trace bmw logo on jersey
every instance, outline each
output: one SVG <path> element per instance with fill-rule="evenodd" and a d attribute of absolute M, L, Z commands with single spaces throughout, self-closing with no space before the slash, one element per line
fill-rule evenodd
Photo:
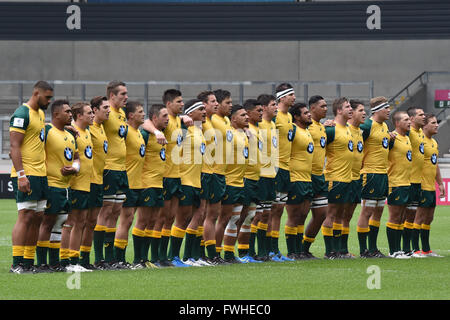
<path fill-rule="evenodd" d="M 388 138 L 386 137 L 385 136 L 382 140 L 382 144 L 383 148 L 387 149 L 389 144 L 388 142 Z"/>
<path fill-rule="evenodd" d="M 166 150 L 165 148 L 161 148 L 160 153 L 160 157 L 162 161 L 165 161 L 166 159 Z"/>
<path fill-rule="evenodd" d="M 247 159 L 248 159 L 249 154 L 249 150 L 247 146 L 245 148 L 244 146 L 243 152 L 244 158 Z"/>
<path fill-rule="evenodd" d="M 419 152 L 422 154 L 424 154 L 424 143 L 421 143 L 419 146 Z"/>
<path fill-rule="evenodd" d="M 437 154 L 433 153 L 435 154 L 432 154 L 430 160 L 433 165 L 436 165 L 437 161 Z"/>
<path fill-rule="evenodd" d="M 326 144 L 326 139 L 323 135 L 320 139 L 320 146 L 323 148 L 325 148 Z"/>
<path fill-rule="evenodd" d="M 126 126 L 122 125 L 120 125 L 118 132 L 119 137 L 124 138 L 126 133 Z"/>
<path fill-rule="evenodd" d="M 409 159 L 407 160 L 411 162 L 412 160 L 412 154 L 411 150 L 408 150 L 406 154 L 406 158 Z"/>
<path fill-rule="evenodd" d="M 206 147 L 205 143 L 202 142 L 200 146 L 200 152 L 203 156 L 204 155 L 206 148 Z"/>
<path fill-rule="evenodd" d="M 73 160 L 73 152 L 71 148 L 66 147 L 64 150 L 64 156 L 66 160 L 71 161 Z"/>
<path fill-rule="evenodd" d="M 277 142 L 277 138 L 278 137 L 274 136 L 272 138 L 272 143 L 275 149 L 276 148 L 277 148 L 278 143 Z"/>
<path fill-rule="evenodd" d="M 348 148 L 352 153 L 353 151 L 353 141 L 351 140 L 349 140 L 348 144 Z"/>
<path fill-rule="evenodd" d="M 307 151 L 308 153 L 312 153 L 314 150 L 314 146 L 312 142 L 310 142 L 307 147 Z"/>
<path fill-rule="evenodd" d="M 140 156 L 143 157 L 145 156 L 145 145 L 143 144 L 141 144 L 139 151 Z"/>
<path fill-rule="evenodd" d="M 106 139 L 103 143 L 103 148 L 105 155 L 107 153 L 108 149 L 108 142 Z"/>
<path fill-rule="evenodd" d="M 85 149 L 84 152 L 84 153 L 86 157 L 86 158 L 91 159 L 92 157 L 92 147 L 88 145 Z"/>
<path fill-rule="evenodd" d="M 231 142 L 233 137 L 233 133 L 229 130 L 227 130 L 226 134 L 226 138 L 228 142 Z"/>
<path fill-rule="evenodd" d="M 293 131 L 291 128 L 288 132 L 287 137 L 288 141 L 292 142 L 293 138 Z"/>
<path fill-rule="evenodd" d="M 45 135 L 45 130 L 43 127 L 40 131 L 39 137 L 42 142 L 44 141 Z"/>
<path fill-rule="evenodd" d="M 357 146 L 357 150 L 360 154 L 363 150 L 363 145 L 362 141 L 358 141 Z"/>

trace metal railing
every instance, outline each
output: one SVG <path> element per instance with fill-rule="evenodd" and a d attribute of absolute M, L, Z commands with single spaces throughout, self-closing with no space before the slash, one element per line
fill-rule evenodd
<path fill-rule="evenodd" d="M 220 88 L 233 90 L 232 94 L 241 105 L 248 98 L 255 98 L 255 92 L 263 93 L 263 92 L 275 94 L 275 88 L 282 81 L 144 81 L 140 82 L 132 81 L 124 81 L 129 91 L 134 91 L 129 96 L 135 99 L 141 99 L 146 112 L 151 104 L 156 102 L 161 103 L 162 87 L 180 89 L 185 99 L 192 98 L 197 95 L 199 86 L 204 90 L 214 90 Z M 374 81 L 353 82 L 333 81 L 287 81 L 295 88 L 297 100 L 307 102 L 311 94 L 322 91 L 315 88 L 319 87 L 327 87 L 328 95 L 322 95 L 329 99 L 341 97 L 348 87 L 356 87 L 360 95 L 351 97 L 369 101 L 374 95 Z M 5 129 L 5 121 L 9 121 L 9 113 L 26 101 L 31 92 L 31 87 L 38 81 L 22 80 L 0 80 L 0 102 L 7 103 L 9 108 L 8 112 L 3 112 L 4 117 L 0 116 L 1 127 L 0 138 L 0 158 L 7 159 L 9 146 L 9 134 Z M 104 95 L 108 81 L 46 80 L 55 88 L 55 98 L 70 97 L 69 102 L 78 99 L 85 101 L 98 94 L 99 90 L 94 90 L 96 86 L 101 87 L 101 91 Z M 190 86 L 193 93 L 189 95 L 184 94 Z M 16 101 L 16 107 L 10 104 Z M 97 94 L 92 94 L 93 90 Z"/>

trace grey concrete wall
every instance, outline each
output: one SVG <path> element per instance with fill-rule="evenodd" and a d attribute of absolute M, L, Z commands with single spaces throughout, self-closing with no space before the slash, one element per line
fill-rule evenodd
<path fill-rule="evenodd" d="M 101 80 L 122 79 L 126 81 L 167 80 L 184 81 L 234 81 L 239 80 L 270 81 L 316 80 L 353 81 L 362 81 L 375 80 L 375 95 L 391 96 L 409 81 L 423 71 L 446 70 L 450 69 L 450 40 L 413 40 L 409 41 L 312 41 L 290 42 L 82 42 L 0 41 L 0 80 L 27 80 L 48 79 L 71 80 Z M 335 88 L 310 88 L 310 94 L 321 92 L 325 95 L 335 95 Z M 343 87 L 342 95 L 362 95 L 368 90 L 364 87 L 350 93 Z M 4 95 L 6 88 L 0 88 L 0 92 Z"/>

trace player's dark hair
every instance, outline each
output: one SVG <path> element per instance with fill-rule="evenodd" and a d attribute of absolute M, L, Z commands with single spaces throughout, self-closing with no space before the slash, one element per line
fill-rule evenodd
<path fill-rule="evenodd" d="M 37 89 L 45 91 L 50 90 L 50 91 L 54 91 L 53 87 L 47 82 L 43 80 L 39 80 L 41 81 L 38 81 L 34 84 L 33 89 Z"/>
<path fill-rule="evenodd" d="M 253 99 L 247 99 L 244 103 L 243 105 L 246 110 L 249 111 L 250 111 L 256 108 L 256 107 L 262 105 L 257 101 L 259 100 Z"/>
<path fill-rule="evenodd" d="M 148 116 L 150 120 L 155 116 L 158 117 L 162 109 L 166 108 L 166 106 L 162 104 L 152 104 L 148 111 Z"/>
<path fill-rule="evenodd" d="M 54 112 L 59 111 L 65 104 L 70 106 L 70 104 L 68 100 L 64 99 L 58 99 L 60 100 L 55 100 L 51 105 L 51 114 L 53 115 Z"/>
<path fill-rule="evenodd" d="M 132 113 L 136 112 L 136 110 L 139 106 L 143 106 L 143 104 L 138 101 L 127 101 L 127 102 L 124 109 L 125 113 L 127 119 L 129 119 L 129 114 Z"/>
<path fill-rule="evenodd" d="M 108 83 L 106 92 L 106 96 L 109 100 L 111 94 L 117 95 L 117 94 L 119 91 L 118 87 L 121 86 L 126 86 L 126 84 L 124 82 L 116 80 L 113 80 Z"/>
<path fill-rule="evenodd" d="M 307 105 L 305 103 L 299 102 L 290 107 L 288 111 L 292 116 L 293 119 L 295 119 L 295 116 L 299 116 L 301 115 L 301 111 L 303 108 L 307 108 Z"/>
<path fill-rule="evenodd" d="M 278 92 L 283 91 L 287 89 L 293 88 L 291 84 L 287 83 L 282 83 L 280 84 L 276 87 L 275 92 Z"/>
<path fill-rule="evenodd" d="M 108 101 L 107 97 L 105 96 L 97 96 L 93 98 L 90 101 L 91 108 L 94 110 L 95 109 L 99 109 L 103 101 Z"/>
<path fill-rule="evenodd" d="M 269 105 L 271 101 L 276 101 L 276 97 L 274 95 L 268 94 L 262 94 L 257 97 L 258 102 L 263 106 L 267 106 Z"/>
<path fill-rule="evenodd" d="M 356 110 L 356 109 L 359 105 L 363 105 L 364 107 L 364 103 L 362 101 L 354 99 L 352 99 L 348 102 L 350 103 L 352 109 L 355 110 Z"/>
<path fill-rule="evenodd" d="M 164 92 L 162 98 L 163 104 L 168 104 L 166 103 L 171 102 L 175 99 L 181 96 L 182 96 L 182 94 L 180 90 L 174 89 L 169 89 L 165 91 Z"/>
<path fill-rule="evenodd" d="M 213 92 L 216 97 L 217 101 L 219 104 L 226 99 L 231 97 L 231 93 L 229 91 L 221 89 L 218 89 L 214 91 Z"/>
<path fill-rule="evenodd" d="M 214 93 L 215 92 L 207 90 L 209 91 L 203 91 L 198 94 L 197 99 L 201 100 L 203 103 L 207 103 L 208 102 L 208 98 L 210 95 L 214 95 Z"/>
<path fill-rule="evenodd" d="M 243 105 L 238 104 L 234 104 L 236 105 L 233 105 L 231 110 L 230 117 L 234 116 L 233 115 L 233 114 L 242 109 L 245 109 Z"/>
<path fill-rule="evenodd" d="M 412 117 L 416 116 L 417 112 L 417 109 L 422 109 L 416 106 L 412 106 L 410 107 L 406 110 L 406 111 L 409 116 Z"/>
<path fill-rule="evenodd" d="M 313 95 L 313 96 L 309 98 L 308 105 L 310 106 L 316 103 L 321 100 L 325 100 L 324 99 L 322 96 L 318 95 Z"/>

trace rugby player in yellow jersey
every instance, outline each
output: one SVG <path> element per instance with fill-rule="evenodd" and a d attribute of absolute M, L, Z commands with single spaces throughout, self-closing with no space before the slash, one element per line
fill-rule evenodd
<path fill-rule="evenodd" d="M 26 273 L 33 272 L 33 265 L 40 224 L 46 204 L 47 183 L 44 146 L 45 124 L 45 115 L 43 110 L 46 110 L 53 96 L 53 89 L 46 81 L 38 81 L 33 87 L 32 95 L 26 103 L 16 109 L 10 120 L 10 156 L 13 165 L 11 175 L 18 211 L 18 216 L 12 231 L 12 252 L 13 260 L 10 272 L 17 273 Z"/>
<path fill-rule="evenodd" d="M 259 127 L 259 123 L 262 119 L 263 110 L 259 100 L 253 99 L 247 99 L 244 103 L 244 108 L 247 112 L 248 118 L 248 136 L 249 152 L 248 163 L 244 177 L 244 190 L 245 198 L 239 221 L 237 222 L 238 246 L 239 257 L 244 261 L 253 262 L 261 262 L 248 255 L 251 227 L 251 222 L 256 214 L 263 214 L 263 207 L 260 200 L 260 192 L 259 185 L 261 161 L 261 157 L 264 150 L 264 142 L 260 133 Z"/>
<path fill-rule="evenodd" d="M 45 147 L 48 187 L 48 196 L 47 205 L 39 231 L 39 235 L 36 252 L 37 262 L 37 267 L 39 271 L 62 271 L 59 265 L 59 250 L 61 238 L 61 228 L 67 217 L 68 212 L 70 212 L 69 185 L 71 176 L 77 173 L 79 164 L 79 158 L 75 139 L 70 132 L 66 131 L 64 127 L 70 125 L 72 120 L 72 113 L 68 100 L 55 100 L 51 106 L 51 113 L 52 117 L 51 124 L 45 125 Z M 49 256 L 49 262 L 47 265 L 47 251 Z"/>
<path fill-rule="evenodd" d="M 90 180 L 89 206 L 85 227 L 83 231 L 82 240 L 80 248 L 80 265 L 87 269 L 102 269 L 108 266 L 100 262 L 104 260 L 103 249 L 103 242 L 106 227 L 95 230 L 98 215 L 103 205 L 103 174 L 106 155 L 108 151 L 108 140 L 102 123 L 109 118 L 110 109 L 108 99 L 104 96 L 96 96 L 89 102 L 94 113 L 94 119 L 93 124 L 88 128 L 91 134 L 91 138 L 93 150 L 93 157 L 92 172 Z M 90 254 L 92 244 L 94 245 L 95 257 L 95 266 L 90 263 Z"/>
<path fill-rule="evenodd" d="M 362 177 L 361 210 L 357 225 L 357 231 L 361 257 L 386 257 L 377 248 L 377 240 L 380 221 L 388 191 L 388 179 L 387 175 L 388 165 L 389 141 L 391 137 L 389 133 L 388 127 L 385 121 L 389 119 L 390 111 L 390 107 L 388 101 L 385 97 L 375 97 L 370 100 L 370 105 L 372 116 L 366 119 L 360 128 L 363 132 L 364 147 L 363 156 L 363 164 L 361 170 Z"/>
<path fill-rule="evenodd" d="M 279 233 L 281 217 L 284 211 L 284 206 L 286 202 L 290 184 L 289 171 L 289 160 L 291 152 L 291 146 L 293 130 L 293 122 L 291 114 L 288 111 L 290 107 L 294 104 L 296 97 L 292 86 L 288 83 L 282 83 L 276 87 L 277 111 L 275 122 L 278 135 L 278 144 L 279 156 L 277 174 L 275 179 L 277 196 L 271 210 L 270 227 L 271 232 Z M 265 226 L 259 226 L 264 230 Z M 276 241 L 276 237 L 272 240 Z"/>
<path fill-rule="evenodd" d="M 125 138 L 127 131 L 126 117 L 123 110 L 128 98 L 128 91 L 125 83 L 118 81 L 111 81 L 107 86 L 106 96 L 108 100 L 110 108 L 109 118 L 102 123 L 108 140 L 108 152 L 105 159 L 105 165 L 103 173 L 103 206 L 99 213 L 96 229 L 105 229 L 104 244 L 105 262 L 113 267 L 114 263 L 114 241 L 117 221 L 121 211 L 122 205 L 125 199 L 125 193 L 128 188 L 128 180 L 126 172 L 126 149 Z"/>
<path fill-rule="evenodd" d="M 443 257 L 432 251 L 430 247 L 429 236 L 430 238 L 430 227 L 434 217 L 434 213 L 436 205 L 436 183 L 438 184 L 439 192 L 439 197 L 444 198 L 447 192 L 444 187 L 438 162 L 439 151 L 437 141 L 431 137 L 437 134 L 439 126 L 436 116 L 432 114 L 425 114 L 425 124 L 423 127 L 423 132 L 425 136 L 424 141 L 424 161 L 422 171 L 420 199 L 414 222 L 414 228 L 413 237 L 420 237 L 420 241 L 422 245 L 422 251 L 416 250 L 412 256 L 415 257 Z"/>
<path fill-rule="evenodd" d="M 63 225 L 61 236 L 60 261 L 61 265 L 66 267 L 68 271 L 78 271 L 82 272 L 89 271 L 93 271 L 80 266 L 79 263 L 81 240 L 89 207 L 88 203 L 90 188 L 90 177 L 92 173 L 93 153 L 92 141 L 88 126 L 92 125 L 94 117 L 92 109 L 88 103 L 84 102 L 78 102 L 71 106 L 73 118 L 73 126 L 78 133 L 76 137 L 76 141 L 80 160 L 80 170 L 70 178 L 70 193 L 71 209 L 66 220 Z"/>
<path fill-rule="evenodd" d="M 351 192 L 352 170 L 354 146 L 350 130 L 347 125 L 347 121 L 352 117 L 353 111 L 347 98 L 344 97 L 334 100 L 332 106 L 333 110 L 335 125 L 326 127 L 327 140 L 325 178 L 328 184 L 328 207 L 326 217 L 322 225 L 322 232 L 325 244 L 325 253 L 324 258 L 329 259 L 333 259 L 340 258 L 339 250 L 342 227 L 340 223 L 343 216 L 345 207 L 351 202 L 350 196 Z"/>
<path fill-rule="evenodd" d="M 176 215 L 174 223 L 172 227 L 170 242 L 170 247 L 171 261 L 174 266 L 203 266 L 193 258 L 192 252 L 197 236 L 197 225 L 192 225 L 192 229 L 187 230 L 192 218 L 194 210 L 200 206 L 200 196 L 202 184 L 201 179 L 201 173 L 203 165 L 203 159 L 206 149 L 206 142 L 202 132 L 202 125 L 206 120 L 206 113 L 204 103 L 199 99 L 192 99 L 185 104 L 184 113 L 190 117 L 195 124 L 187 128 L 183 126 L 182 156 L 180 165 L 181 187 L 182 195 L 179 202 L 179 209 Z M 185 236 L 185 249 L 183 262 L 180 258 L 180 251 L 181 245 Z"/>
<path fill-rule="evenodd" d="M 226 158 L 226 188 L 224 196 L 222 200 L 222 211 L 217 222 L 216 229 L 216 242 L 217 246 L 221 246 L 223 239 L 224 259 L 226 263 L 247 263 L 248 261 L 237 258 L 234 253 L 234 249 L 237 238 L 238 227 L 237 225 L 245 199 L 244 177 L 248 163 L 249 153 L 249 147 L 247 135 L 244 130 L 248 127 L 248 116 L 247 111 L 241 104 L 233 105 L 230 117 L 232 129 L 230 134 L 227 135 Z"/>
<path fill-rule="evenodd" d="M 144 165 L 145 153 L 146 148 L 144 139 L 139 129 L 143 123 L 145 118 L 145 114 L 142 103 L 136 101 L 128 101 L 125 107 L 125 114 L 127 119 L 128 129 L 126 137 L 126 169 L 128 180 L 129 188 L 126 192 L 126 199 L 123 205 L 120 215 L 114 243 L 115 257 L 115 261 L 123 265 L 130 267 L 126 260 L 126 249 L 128 245 L 128 236 L 130 228 L 132 224 L 137 207 L 141 206 L 143 202 L 143 197 L 142 170 Z M 138 266 L 143 267 L 140 263 Z"/>
<path fill-rule="evenodd" d="M 285 226 L 285 230 L 287 249 L 287 257 L 293 260 L 301 259 L 303 234 L 303 231 L 298 229 L 298 225 L 303 226 L 310 208 L 311 201 L 313 196 L 313 191 L 311 179 L 312 166 L 314 147 L 314 142 L 312 137 L 307 128 L 311 123 L 311 115 L 306 104 L 302 103 L 296 103 L 288 110 L 294 120 L 292 145 L 289 163 L 290 183 L 288 198 L 286 204 L 287 218 Z"/>
<path fill-rule="evenodd" d="M 407 113 L 403 111 L 395 111 L 392 117 L 392 121 L 395 127 L 395 131 L 391 132 L 396 136 L 390 139 L 388 160 L 389 159 L 388 177 L 389 189 L 387 201 L 389 212 L 389 217 L 386 226 L 386 230 L 389 248 L 389 257 L 399 259 L 407 259 L 411 257 L 407 255 L 401 250 L 401 238 L 403 227 L 402 221 L 405 213 L 406 207 L 409 202 L 410 192 L 410 177 L 412 169 L 412 148 L 410 140 L 407 135 L 410 128 L 411 121 Z"/>
<path fill-rule="evenodd" d="M 411 249 L 411 237 L 414 227 L 414 221 L 419 200 L 421 185 L 420 187 L 424 157 L 424 135 L 422 129 L 425 123 L 425 112 L 420 108 L 412 106 L 408 108 L 407 111 L 411 121 L 411 128 L 409 132 L 409 137 L 412 148 L 412 164 L 410 180 L 411 182 L 410 193 L 410 202 L 406 209 L 403 225 L 403 231 L 402 235 L 403 243 L 402 250 L 405 254 L 410 255 L 419 250 L 418 246 L 418 242 L 415 242 L 414 250 Z M 414 238 L 418 240 L 418 237 Z"/>
<path fill-rule="evenodd" d="M 166 151 L 165 144 L 160 144 L 156 135 L 141 127 L 141 133 L 144 139 L 146 146 L 144 165 L 142 171 L 142 181 L 143 193 L 142 197 L 144 200 L 138 208 L 137 213 L 137 218 L 132 232 L 134 248 L 134 257 L 133 264 L 141 263 L 144 266 L 151 267 L 168 266 L 171 264 L 167 261 L 160 261 L 159 256 L 159 245 L 161 238 L 161 233 L 164 222 L 164 213 L 159 211 L 164 206 L 163 189 L 163 175 L 165 171 Z M 157 131 L 164 131 L 168 124 L 169 120 L 169 116 L 167 108 L 162 104 L 153 104 L 148 111 L 148 116 Z M 148 256 L 149 251 L 151 247 L 151 257 L 149 262 Z"/>
<path fill-rule="evenodd" d="M 167 260 L 167 251 L 173 223 L 179 207 L 179 197 L 181 197 L 180 189 L 181 183 L 179 168 L 181 151 L 182 139 L 181 119 L 180 115 L 183 110 L 184 104 L 181 91 L 175 89 L 168 89 L 163 93 L 162 100 L 168 111 L 169 115 L 169 122 L 163 133 L 167 142 L 166 149 L 166 163 L 164 177 L 164 208 L 161 212 L 163 213 L 165 218 L 161 236 L 159 258 L 164 261 Z M 159 136 L 159 131 L 155 129 L 151 121 L 146 121 L 143 126 L 144 129 Z"/>
<path fill-rule="evenodd" d="M 223 259 L 217 256 L 215 231 L 216 227 L 216 222 L 221 212 L 221 202 L 225 193 L 226 183 L 225 177 L 226 171 L 226 151 L 227 139 L 232 139 L 232 128 L 228 117 L 231 113 L 232 103 L 231 93 L 226 90 L 218 89 L 213 92 L 219 104 L 216 114 L 211 115 L 211 122 L 215 132 L 215 143 L 213 173 L 211 179 L 209 201 L 206 212 L 204 224 L 204 236 L 205 246 L 207 253 L 207 261 L 214 264 L 223 263 Z"/>
<path fill-rule="evenodd" d="M 209 202 L 209 199 L 211 187 L 211 181 L 213 172 L 215 141 L 215 131 L 212 125 L 211 120 L 212 115 L 217 112 L 218 103 L 213 91 L 203 91 L 197 95 L 197 99 L 201 100 L 205 107 L 206 114 L 205 121 L 202 125 L 202 130 L 206 143 L 206 148 L 203 156 L 203 160 L 201 178 L 200 205 L 198 208 L 194 208 L 193 216 L 186 230 L 187 234 L 192 234 L 186 237 L 193 237 L 195 231 L 196 235 L 194 242 L 193 247 L 190 253 L 193 259 L 202 264 L 210 264 L 204 259 L 206 258 L 205 247 L 203 237 L 203 226 L 206 215 L 206 208 Z M 186 239 L 185 247 L 185 253 L 183 260 L 188 259 L 186 252 L 189 253 L 190 250 L 186 248 L 188 242 Z"/>
<path fill-rule="evenodd" d="M 260 158 L 260 177 L 258 183 L 258 193 L 260 201 L 260 208 L 251 209 L 256 212 L 249 211 L 249 213 L 242 223 L 238 237 L 239 244 L 238 249 L 240 250 L 239 255 L 245 260 L 249 260 L 249 262 L 268 260 L 269 257 L 265 255 L 266 240 L 273 239 L 273 252 L 280 258 L 278 246 L 278 238 L 279 234 L 268 229 L 267 232 L 271 232 L 271 238 L 258 242 L 258 251 L 261 256 L 257 256 L 255 245 L 258 229 L 258 223 L 269 226 L 271 225 L 269 222 L 272 204 L 276 197 L 275 184 L 276 168 L 278 168 L 278 138 L 274 119 L 277 113 L 276 97 L 268 94 L 262 94 L 256 99 L 262 108 L 262 118 L 257 126 L 262 143 L 262 150 L 259 154 Z M 260 237 L 264 237 L 264 231 L 260 231 Z M 249 123 L 253 122 L 249 114 Z"/>
<path fill-rule="evenodd" d="M 363 102 L 356 100 L 350 100 L 350 104 L 353 110 L 352 118 L 348 120 L 348 126 L 352 135 L 353 145 L 353 157 L 351 191 L 352 200 L 345 209 L 342 221 L 342 233 L 339 253 L 341 258 L 354 258 L 354 255 L 348 251 L 348 239 L 350 231 L 349 227 L 355 208 L 361 201 L 361 195 L 362 183 L 360 173 L 362 163 L 364 144 L 362 136 L 362 132 L 359 126 L 365 121 L 366 115 Z"/>
<path fill-rule="evenodd" d="M 323 97 L 319 95 L 313 95 L 308 101 L 309 108 L 311 115 L 311 123 L 307 128 L 314 141 L 314 148 L 311 177 L 314 196 L 311 203 L 311 210 L 312 214 L 308 224 L 304 232 L 303 243 L 303 252 L 300 254 L 302 258 L 314 259 L 315 258 L 310 251 L 310 248 L 320 230 L 326 215 L 328 203 L 328 186 L 325 180 L 324 171 L 325 156 L 326 150 L 326 139 L 325 127 L 320 121 L 325 118 L 328 110 L 327 103 Z"/>

